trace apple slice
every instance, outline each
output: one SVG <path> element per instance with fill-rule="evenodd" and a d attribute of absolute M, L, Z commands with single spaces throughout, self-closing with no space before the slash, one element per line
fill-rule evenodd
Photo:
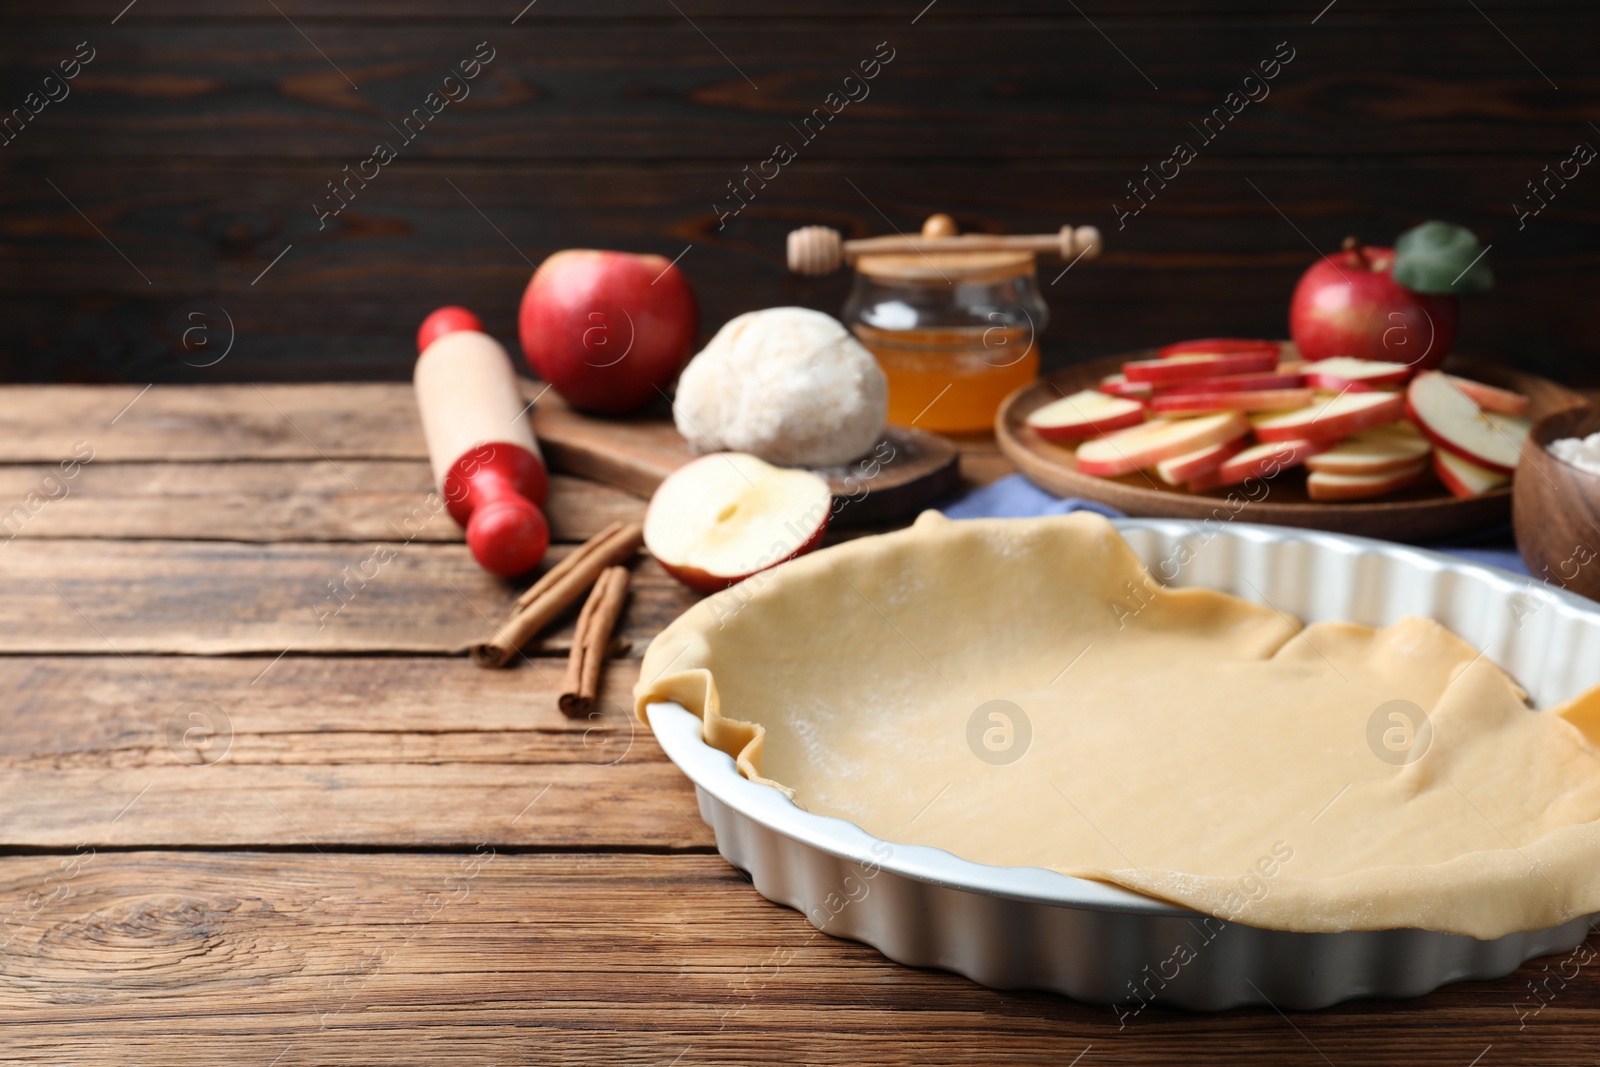
<path fill-rule="evenodd" d="M 1318 501 L 1343 501 L 1369 498 L 1384 495 L 1415 484 L 1428 466 L 1426 459 L 1415 459 L 1408 466 L 1373 474 L 1343 474 L 1312 471 L 1306 481 L 1308 497 Z"/>
<path fill-rule="evenodd" d="M 1404 382 L 1411 376 L 1412 368 L 1405 364 L 1361 359 L 1345 356 L 1338 356 L 1310 363 L 1306 369 L 1308 383 L 1316 388 L 1334 392 L 1349 390 L 1363 390 L 1378 386 L 1397 385 Z"/>
<path fill-rule="evenodd" d="M 1077 469 L 1086 474 L 1104 477 L 1114 477 L 1152 466 L 1163 460 L 1195 451 L 1204 447 L 1242 438 L 1249 432 L 1249 420 L 1240 412 L 1225 412 L 1192 419 L 1174 420 L 1158 419 L 1079 445 L 1076 455 Z"/>
<path fill-rule="evenodd" d="M 1528 396 L 1468 379 L 1446 374 L 1446 378 L 1462 392 L 1475 402 L 1482 411 L 1517 416 L 1524 415 L 1531 401 Z"/>
<path fill-rule="evenodd" d="M 1307 439 L 1336 440 L 1359 431 L 1394 422 L 1403 416 L 1405 409 L 1404 397 L 1398 393 L 1364 392 L 1349 392 L 1292 412 L 1259 418 L 1254 427 L 1257 438 L 1262 441 L 1285 441 Z"/>
<path fill-rule="evenodd" d="M 1158 359 L 1131 361 L 1123 365 L 1123 374 L 1130 381 L 1166 384 L 1230 375 L 1271 371 L 1277 366 L 1278 353 L 1275 347 L 1271 350 L 1259 349 L 1235 353 L 1209 354 L 1202 353 L 1180 354 Z"/>
<path fill-rule="evenodd" d="M 1214 393 L 1182 393 L 1155 397 L 1151 402 L 1151 411 L 1161 415 L 1189 415 L 1225 410 L 1235 410 L 1252 412 L 1297 410 L 1313 402 L 1314 394 L 1310 388 L 1245 391 L 1229 391 Z"/>
<path fill-rule="evenodd" d="M 1532 423 L 1525 417 L 1485 412 L 1443 373 L 1429 370 L 1413 379 L 1405 394 L 1408 415 L 1439 449 L 1451 452 L 1476 465 L 1504 474 L 1513 474 Z"/>
<path fill-rule="evenodd" d="M 1194 393 L 1211 393 L 1233 391 L 1250 391 L 1301 388 L 1307 384 L 1304 373 L 1284 371 L 1281 367 L 1277 371 L 1231 375 L 1180 382 L 1157 389 L 1158 395 L 1172 395 Z"/>
<path fill-rule="evenodd" d="M 827 481 L 810 471 L 775 467 L 752 455 L 731 452 L 711 454 L 695 459 L 669 474 L 656 490 L 647 509 L 643 532 L 645 545 L 662 567 L 685 585 L 703 592 L 717 592 L 765 569 L 811 550 L 819 544 L 831 514 L 832 497 Z"/>
<path fill-rule="evenodd" d="M 1242 437 L 1235 440 L 1207 446 L 1157 463 L 1156 472 L 1161 479 L 1170 485 L 1179 486 L 1214 472 L 1228 459 L 1242 451 L 1246 446 L 1246 439 Z"/>
<path fill-rule="evenodd" d="M 1437 449 L 1432 455 L 1433 466 L 1436 474 L 1453 495 L 1459 498 L 1474 497 L 1506 485 L 1511 479 L 1510 475 L 1487 469 L 1442 449 Z"/>
<path fill-rule="evenodd" d="M 1025 422 L 1043 438 L 1053 441 L 1075 440 L 1099 435 L 1145 422 L 1145 407 L 1139 400 L 1112 396 L 1093 389 L 1084 390 L 1044 405 L 1028 415 Z"/>
<path fill-rule="evenodd" d="M 1432 450 L 1431 443 L 1410 422 L 1402 420 L 1389 425 L 1358 433 L 1331 449 L 1308 459 L 1306 465 L 1311 472 L 1345 476 L 1370 477 L 1408 468 L 1425 459 Z"/>
<path fill-rule="evenodd" d="M 1102 378 L 1097 388 L 1102 392 L 1115 396 L 1128 397 L 1138 399 L 1149 398 L 1153 393 L 1153 386 L 1146 382 L 1129 382 L 1125 376 L 1119 373 Z"/>
<path fill-rule="evenodd" d="M 1241 451 L 1221 464 L 1213 473 L 1192 480 L 1188 488 L 1195 492 L 1226 485 L 1232 485 L 1252 477 L 1270 478 L 1285 469 L 1301 464 L 1308 458 L 1331 447 L 1332 442 L 1317 440 L 1292 440 L 1260 443 Z"/>
<path fill-rule="evenodd" d="M 1280 350 L 1279 343 L 1272 340 L 1232 338 L 1205 338 L 1185 341 L 1167 345 L 1159 349 L 1158 353 L 1161 358 L 1170 358 L 1182 355 L 1229 355 L 1267 351 L 1278 354 Z"/>

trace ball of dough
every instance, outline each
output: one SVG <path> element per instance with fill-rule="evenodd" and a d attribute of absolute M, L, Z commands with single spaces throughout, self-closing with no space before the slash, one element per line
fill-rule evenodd
<path fill-rule="evenodd" d="M 725 450 L 751 453 L 773 464 L 826 468 L 850 462 L 865 454 L 881 439 L 886 422 L 887 383 L 875 359 L 834 317 L 799 307 L 778 307 L 743 314 L 729 321 L 681 373 L 674 406 L 675 425 L 696 452 Z"/>

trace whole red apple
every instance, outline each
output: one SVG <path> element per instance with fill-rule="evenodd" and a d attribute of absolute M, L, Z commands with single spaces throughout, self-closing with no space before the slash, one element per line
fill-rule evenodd
<path fill-rule="evenodd" d="M 1402 286 L 1392 276 L 1394 249 L 1364 246 L 1348 237 L 1342 250 L 1320 259 L 1305 272 L 1294 291 L 1290 311 L 1290 333 L 1304 360 L 1313 361 L 1340 356 L 1406 364 L 1418 371 L 1435 368 L 1448 354 L 1457 330 L 1458 300 L 1455 296 L 1419 293 Z"/>
<path fill-rule="evenodd" d="M 565 250 L 549 256 L 535 272 L 522 298 L 519 317 L 520 341 L 531 368 L 575 408 L 602 414 L 624 414 L 637 410 L 658 396 L 687 362 L 698 333 L 699 315 L 696 299 L 685 276 L 663 256 L 596 250 Z"/>

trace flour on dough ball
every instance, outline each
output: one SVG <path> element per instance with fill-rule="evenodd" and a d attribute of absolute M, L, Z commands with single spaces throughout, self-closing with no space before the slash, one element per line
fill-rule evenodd
<path fill-rule="evenodd" d="M 886 421 L 887 384 L 875 359 L 837 320 L 823 313 L 798 307 L 780 307 L 745 313 L 728 322 L 687 366 L 679 381 L 674 408 L 676 426 L 697 453 L 724 450 L 746 452 L 780 465 L 826 467 L 847 463 L 864 455 L 881 439 Z"/>

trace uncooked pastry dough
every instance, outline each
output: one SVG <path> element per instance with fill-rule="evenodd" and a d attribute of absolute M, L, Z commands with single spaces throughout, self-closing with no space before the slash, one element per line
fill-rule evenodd
<path fill-rule="evenodd" d="M 1600 909 L 1600 687 L 1558 708 L 1534 713 L 1508 675 L 1436 623 L 1412 617 L 1382 629 L 1339 623 L 1299 624 L 1271 608 L 1209 590 L 1159 587 L 1108 521 L 1087 513 L 1032 520 L 949 521 L 930 512 L 907 531 L 849 542 L 781 566 L 736 600 L 741 587 L 696 605 L 651 643 L 635 695 L 640 715 L 650 701 L 673 700 L 702 715 L 707 742 L 735 756 L 744 775 L 786 791 L 809 811 L 843 818 L 888 841 L 936 846 L 980 863 L 1042 867 L 1107 882 L 1254 926 L 1310 932 L 1414 927 L 1491 938 L 1553 926 Z M 1380 761 L 1366 740 L 1372 712 L 1393 699 L 1426 708 L 1434 732 L 1426 755 L 1404 767 Z M 1032 725 L 1031 745 L 1017 762 L 997 766 L 975 757 L 967 736 L 973 710 L 996 698 L 1020 705 Z"/>
<path fill-rule="evenodd" d="M 681 374 L 674 403 L 674 418 L 679 431 L 696 452 L 727 451 L 748 452 L 774 464 L 825 468 L 851 462 L 868 452 L 880 439 L 886 424 L 887 383 L 875 359 L 837 320 L 821 312 L 797 307 L 779 307 L 741 314 L 724 325 Z"/>

